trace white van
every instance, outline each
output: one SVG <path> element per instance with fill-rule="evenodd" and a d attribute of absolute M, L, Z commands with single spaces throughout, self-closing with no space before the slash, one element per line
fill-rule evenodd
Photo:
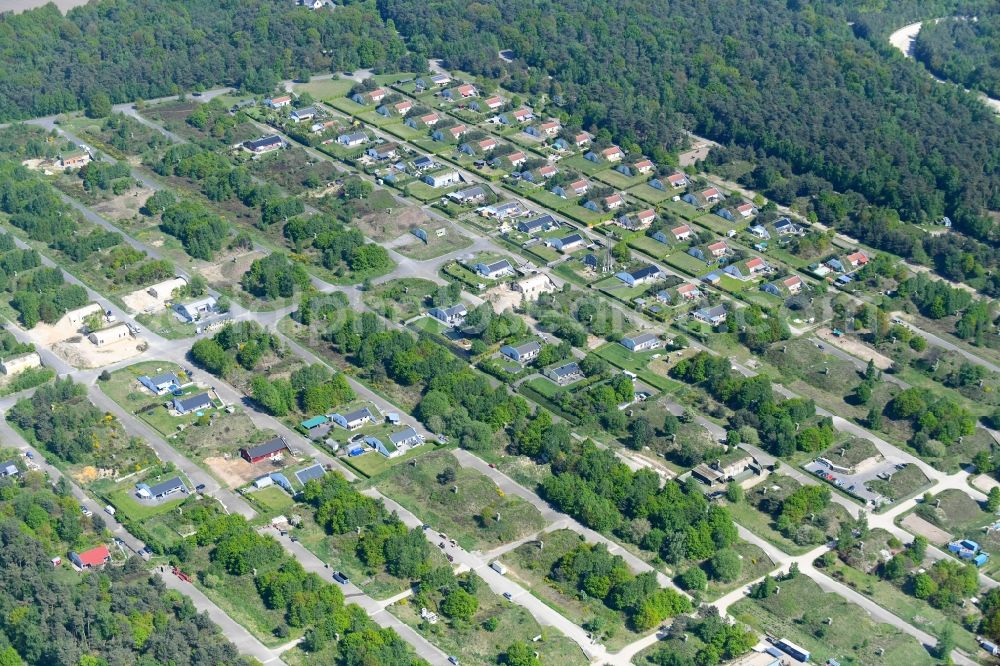
<path fill-rule="evenodd" d="M 502 575 L 506 575 L 507 571 L 504 565 L 498 561 L 494 560 L 489 566 L 498 573 Z"/>

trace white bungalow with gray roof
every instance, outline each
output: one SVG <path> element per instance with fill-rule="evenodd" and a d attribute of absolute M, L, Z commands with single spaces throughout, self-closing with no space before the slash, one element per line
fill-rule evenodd
<path fill-rule="evenodd" d="M 171 372 L 156 375 L 151 377 L 146 375 L 139 376 L 136 380 L 156 395 L 162 395 L 177 389 L 181 386 L 181 381 L 175 373 Z"/>
<path fill-rule="evenodd" d="M 544 374 L 550 379 L 561 386 L 564 386 L 583 378 L 583 374 L 577 362 L 572 361 L 561 365 L 547 369 Z"/>
<path fill-rule="evenodd" d="M 474 268 L 481 276 L 492 279 L 497 279 L 513 275 L 514 269 L 510 262 L 505 259 L 488 264 L 484 263 L 477 263 Z"/>
<path fill-rule="evenodd" d="M 662 345 L 659 337 L 651 333 L 641 333 L 641 334 L 629 337 L 623 337 L 620 341 L 621 345 L 633 352 L 640 352 L 658 348 Z"/>
<path fill-rule="evenodd" d="M 173 407 L 176 412 L 181 415 L 185 415 L 196 411 L 214 408 L 214 404 L 208 393 L 202 393 L 197 395 L 186 397 L 176 397 L 173 402 Z"/>
<path fill-rule="evenodd" d="M 152 486 L 144 483 L 140 483 L 136 485 L 137 491 L 137 496 L 141 499 L 162 499 L 177 493 L 187 493 L 188 489 L 183 481 L 180 477 L 174 477 L 168 480 Z"/>
<path fill-rule="evenodd" d="M 537 357 L 541 350 L 541 344 L 536 341 L 530 341 L 516 346 L 510 345 L 504 345 L 500 350 L 501 354 L 519 363 L 525 363 L 529 362 Z"/>
<path fill-rule="evenodd" d="M 376 418 L 370 408 L 365 407 L 343 415 L 336 413 L 331 415 L 331 419 L 340 426 L 349 431 L 358 429 L 368 423 L 374 423 Z"/>
<path fill-rule="evenodd" d="M 0 464 L 0 478 L 6 478 L 16 476 L 20 474 L 20 472 L 14 460 L 8 460 Z"/>
<path fill-rule="evenodd" d="M 433 308 L 428 312 L 431 316 L 445 324 L 452 326 L 460 325 L 464 320 L 468 313 L 466 306 L 460 303 L 446 308 L 437 307 Z"/>

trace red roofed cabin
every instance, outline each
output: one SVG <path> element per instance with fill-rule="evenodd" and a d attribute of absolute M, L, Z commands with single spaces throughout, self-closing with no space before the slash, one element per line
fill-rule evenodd
<path fill-rule="evenodd" d="M 102 545 L 89 550 L 79 553 L 71 551 L 69 557 L 73 564 L 82 569 L 94 568 L 102 566 L 110 561 L 111 557 L 107 546 Z"/>
<path fill-rule="evenodd" d="M 287 444 L 282 437 L 277 437 L 262 444 L 251 447 L 245 447 L 240 449 L 240 455 L 246 460 L 251 463 L 255 463 L 279 457 L 289 450 Z"/>

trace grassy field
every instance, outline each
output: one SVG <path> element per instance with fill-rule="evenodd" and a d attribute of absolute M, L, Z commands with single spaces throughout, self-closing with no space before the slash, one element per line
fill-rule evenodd
<path fill-rule="evenodd" d="M 944 612 L 931 606 L 926 602 L 906 594 L 896 587 L 874 575 L 868 574 L 841 563 L 823 572 L 843 582 L 874 601 L 880 606 L 893 613 L 912 625 L 934 636 L 939 637 L 945 626 L 951 626 L 956 645 L 970 654 L 975 654 L 979 649 L 974 635 L 962 628 L 961 624 Z"/>
<path fill-rule="evenodd" d="M 398 247 L 396 251 L 405 256 L 420 261 L 425 261 L 469 247 L 473 241 L 468 237 L 459 233 L 453 228 L 445 236 L 439 237 L 432 232 L 429 233 L 427 243 L 414 237 L 414 242 Z"/>
<path fill-rule="evenodd" d="M 838 465 L 846 467 L 852 467 L 872 457 L 880 455 L 874 444 L 870 440 L 863 438 L 851 437 L 846 440 L 833 445 L 819 456 L 828 459 Z"/>
<path fill-rule="evenodd" d="M 901 664 L 931 664 L 929 656 L 916 640 L 892 627 L 871 620 L 853 604 L 832 593 L 824 593 L 817 584 L 805 576 L 800 575 L 793 579 L 781 582 L 781 592 L 763 600 L 743 599 L 730 607 L 730 614 L 758 630 L 788 639 L 811 651 L 813 663 L 822 663 L 829 658 L 837 658 L 841 663 L 862 664 L 869 666 L 897 666 Z M 823 623 L 826 618 L 832 618 L 832 624 L 828 626 Z M 878 648 L 885 650 L 882 655 L 875 654 Z"/>
<path fill-rule="evenodd" d="M 141 313 L 136 316 L 137 321 L 153 332 L 167 339 L 176 340 L 193 337 L 196 333 L 196 328 L 193 324 L 181 322 L 172 311 L 167 310 L 156 314 Z"/>
<path fill-rule="evenodd" d="M 519 539 L 540 530 L 546 524 L 537 509 L 522 499 L 505 495 L 491 480 L 477 471 L 460 467 L 452 455 L 445 451 L 437 451 L 420 458 L 416 465 L 395 466 L 380 477 L 376 477 L 375 484 L 384 493 L 437 529 L 448 533 L 466 549 L 487 550 L 491 547 Z M 443 484 L 435 478 L 448 467 L 455 472 L 455 482 Z M 499 522 L 494 519 L 498 513 L 501 518 Z M 457 485 L 458 493 L 452 492 Z"/>
<path fill-rule="evenodd" d="M 623 615 L 606 607 L 601 601 L 580 594 L 563 591 L 549 577 L 553 565 L 566 553 L 580 544 L 583 537 L 571 530 L 558 530 L 544 535 L 544 547 L 540 549 L 537 541 L 528 542 L 502 556 L 502 561 L 508 568 L 508 576 L 520 582 L 546 604 L 576 624 L 600 625 L 601 629 L 596 632 L 600 641 L 613 652 L 641 637 L 625 627 Z"/>
<path fill-rule="evenodd" d="M 314 98 L 322 101 L 345 96 L 355 84 L 354 80 L 347 79 L 331 78 L 333 79 L 314 80 L 304 83 L 298 83 L 294 84 L 294 91 L 300 94 L 305 93 L 311 94 Z"/>
<path fill-rule="evenodd" d="M 385 472 L 391 468 L 435 450 L 434 445 L 429 443 L 413 448 L 402 455 L 392 458 L 388 458 L 373 450 L 359 456 L 342 458 L 342 462 L 366 478 L 371 478 Z"/>
<path fill-rule="evenodd" d="M 917 493 L 930 485 L 930 481 L 922 471 L 915 465 L 909 465 L 901 470 L 894 471 L 888 481 L 875 479 L 867 483 L 869 489 L 895 501 L 901 500 Z"/>
<path fill-rule="evenodd" d="M 115 507 L 116 513 L 130 522 L 140 522 L 161 514 L 170 512 L 190 496 L 186 493 L 174 495 L 172 500 L 148 503 L 139 501 L 136 496 L 136 483 L 145 483 L 152 485 L 180 476 L 190 490 L 193 486 L 184 475 L 174 471 L 159 473 L 159 468 L 154 468 L 151 472 L 119 482 L 106 479 L 97 481 L 90 485 L 90 489 L 108 503 Z"/>
<path fill-rule="evenodd" d="M 542 627 L 527 610 L 496 595 L 480 579 L 475 596 L 479 603 L 478 610 L 470 620 L 453 622 L 441 616 L 436 624 L 427 623 L 420 618 L 420 610 L 407 598 L 390 607 L 391 612 L 450 655 L 457 656 L 461 664 L 472 664 L 480 666 L 491 666 L 497 663 L 501 653 L 513 642 L 520 641 L 528 644 L 538 653 L 541 663 L 574 666 L 589 663 L 578 646 L 555 629 Z M 489 631 L 484 624 L 496 621 L 496 627 Z M 439 601 L 441 594 L 431 594 L 435 603 Z M 542 636 L 541 640 L 532 642 L 536 636 Z"/>
<path fill-rule="evenodd" d="M 142 375 L 153 375 L 170 372 L 178 373 L 182 370 L 177 364 L 159 361 L 147 361 L 134 364 L 113 372 L 110 380 L 98 383 L 104 393 L 127 411 L 135 414 L 165 436 L 169 436 L 177 432 L 178 426 L 190 424 L 197 418 L 193 415 L 181 417 L 172 417 L 163 405 L 173 398 L 169 394 L 161 396 L 154 395 L 147 389 L 137 384 L 137 378 Z"/>
<path fill-rule="evenodd" d="M 429 306 L 427 299 L 439 289 L 439 285 L 431 281 L 417 278 L 401 278 L 374 285 L 363 293 L 363 299 L 366 305 L 390 319 L 397 320 L 407 320 L 421 313 Z"/>
<path fill-rule="evenodd" d="M 736 580 L 729 583 L 710 580 L 704 596 L 708 599 L 717 599 L 725 594 L 765 575 L 774 570 L 775 565 L 759 546 L 743 541 L 739 541 L 731 548 L 740 555 L 742 567 L 740 575 Z"/>
<path fill-rule="evenodd" d="M 713 267 L 705 262 L 697 258 L 690 255 L 685 251 L 675 251 L 665 258 L 666 263 L 675 268 L 691 276 L 702 276 L 712 271 Z"/>
<path fill-rule="evenodd" d="M 279 515 L 287 515 L 287 512 L 296 504 L 289 494 L 277 486 L 273 485 L 265 488 L 254 490 L 246 494 L 245 498 L 261 511 L 264 516 L 273 517 Z"/>

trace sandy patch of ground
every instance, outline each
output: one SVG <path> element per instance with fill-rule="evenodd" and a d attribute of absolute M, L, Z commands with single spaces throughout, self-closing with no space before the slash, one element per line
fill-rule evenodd
<path fill-rule="evenodd" d="M 376 241 L 385 241 L 397 238 L 411 229 L 418 226 L 423 226 L 429 222 L 429 217 L 422 209 L 412 206 L 392 209 L 392 213 L 388 215 L 383 212 L 369 214 L 355 220 L 354 223 L 365 236 Z"/>
<path fill-rule="evenodd" d="M 717 144 L 706 139 L 692 137 L 691 148 L 679 155 L 679 166 L 684 167 L 694 164 L 706 158 L 711 148 Z"/>
<path fill-rule="evenodd" d="M 931 543 L 938 544 L 948 543 L 951 539 L 951 535 L 920 517 L 915 514 L 911 513 L 904 518 L 901 522 L 902 526 L 914 533 L 926 537 Z"/>
<path fill-rule="evenodd" d="M 166 308 L 166 299 L 161 299 L 153 296 L 149 293 L 147 288 L 142 288 L 122 297 L 122 301 L 134 312 L 151 314 L 159 312 Z"/>
<path fill-rule="evenodd" d="M 212 264 L 206 266 L 200 271 L 204 278 L 212 285 L 234 285 L 250 267 L 253 261 L 266 255 L 261 251 L 251 251 L 240 254 L 228 256 Z"/>
<path fill-rule="evenodd" d="M 36 345 L 45 346 L 51 346 L 57 343 L 80 334 L 80 326 L 70 323 L 69 319 L 65 316 L 54 324 L 50 325 L 46 323 L 42 322 L 37 323 L 32 329 L 25 331 Z"/>
<path fill-rule="evenodd" d="M 213 475 L 230 488 L 236 488 L 244 486 L 263 474 L 263 473 L 238 455 L 227 459 L 218 456 L 205 458 L 204 463 L 208 465 Z"/>
<path fill-rule="evenodd" d="M 483 294 L 483 299 L 491 304 L 495 312 L 502 313 L 508 309 L 512 309 L 520 305 L 522 297 L 522 293 L 514 290 L 506 285 L 499 285 L 490 289 Z"/>
<path fill-rule="evenodd" d="M 832 345 L 856 357 L 866 361 L 872 360 L 879 369 L 884 370 L 888 368 L 892 365 L 892 360 L 883 355 L 870 347 L 855 339 L 847 336 L 836 337 L 828 327 L 820 327 L 816 329 L 816 336 Z"/>
<path fill-rule="evenodd" d="M 989 493 L 992 488 L 996 487 L 1000 487 L 1000 482 L 986 474 L 979 474 L 971 479 L 971 484 L 976 488 L 985 493 Z"/>
<path fill-rule="evenodd" d="M 107 344 L 99 347 L 83 336 L 76 336 L 50 346 L 53 352 L 75 367 L 80 368 L 95 368 L 113 364 L 139 355 L 146 346 L 146 342 L 138 338 L 130 337 Z"/>
<path fill-rule="evenodd" d="M 93 206 L 93 210 L 102 216 L 113 221 L 119 221 L 133 218 L 139 214 L 139 210 L 154 191 L 150 188 L 142 187 L 130 191 L 122 195 L 101 202 Z"/>
<path fill-rule="evenodd" d="M 607 342 L 605 339 L 589 334 L 588 333 L 587 340 L 587 348 L 591 350 L 597 349 Z"/>

